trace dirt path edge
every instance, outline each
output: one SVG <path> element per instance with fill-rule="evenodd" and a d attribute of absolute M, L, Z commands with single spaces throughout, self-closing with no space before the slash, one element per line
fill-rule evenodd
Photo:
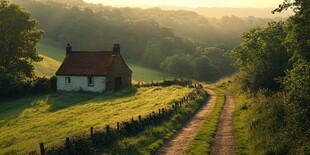
<path fill-rule="evenodd" d="M 179 155 L 183 154 L 183 153 L 189 144 L 196 134 L 196 133 L 202 125 L 205 119 L 209 114 L 212 110 L 215 104 L 217 96 L 215 92 L 209 89 L 205 89 L 210 96 L 210 100 L 209 98 L 208 103 L 203 105 L 200 109 L 188 122 L 180 131 L 173 135 L 171 139 L 164 143 L 158 150 L 156 154 L 166 154 L 173 155 L 171 154 Z"/>
<path fill-rule="evenodd" d="M 211 146 L 211 150 L 210 154 L 213 155 L 234 155 L 235 153 L 235 141 L 234 134 L 233 119 L 233 115 L 235 108 L 234 99 L 233 95 L 229 92 L 225 90 L 219 90 L 224 93 L 226 98 L 224 106 L 219 118 L 216 132 L 215 136 L 215 140 L 213 144 Z"/>

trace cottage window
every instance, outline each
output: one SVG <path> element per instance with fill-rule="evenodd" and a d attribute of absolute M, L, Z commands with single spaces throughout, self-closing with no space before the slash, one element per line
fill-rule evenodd
<path fill-rule="evenodd" d="M 88 86 L 94 86 L 94 78 L 90 76 L 89 78 L 88 76 Z"/>
<path fill-rule="evenodd" d="M 67 84 L 71 84 L 71 78 L 69 77 L 65 77 L 65 83 Z"/>

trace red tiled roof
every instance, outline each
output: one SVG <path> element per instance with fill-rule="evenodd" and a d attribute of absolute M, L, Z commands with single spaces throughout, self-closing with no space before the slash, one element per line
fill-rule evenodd
<path fill-rule="evenodd" d="M 112 56 L 112 52 L 108 52 L 102 51 L 97 52 L 75 51 L 71 51 L 66 57 L 63 62 L 59 69 L 57 70 L 56 75 L 66 75 L 87 76 L 104 76 L 108 73 L 107 72 L 112 64 L 113 59 Z"/>

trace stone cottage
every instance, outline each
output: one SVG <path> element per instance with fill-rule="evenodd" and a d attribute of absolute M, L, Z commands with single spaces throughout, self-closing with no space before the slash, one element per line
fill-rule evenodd
<path fill-rule="evenodd" d="M 56 73 L 57 83 L 57 91 L 81 91 L 98 92 L 102 92 L 106 90 L 111 91 L 122 89 L 124 87 L 131 85 L 132 76 L 132 72 L 125 62 L 120 53 L 120 48 L 119 44 L 114 44 L 113 51 L 73 51 L 69 43 L 66 49 L 66 56 L 63 62 L 59 68 Z"/>

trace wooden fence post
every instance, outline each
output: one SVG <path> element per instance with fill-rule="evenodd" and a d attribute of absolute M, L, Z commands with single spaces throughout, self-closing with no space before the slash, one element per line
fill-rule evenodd
<path fill-rule="evenodd" d="M 91 127 L 90 130 L 90 135 L 92 141 L 93 139 L 93 127 Z"/>
<path fill-rule="evenodd" d="M 106 125 L 105 130 L 108 134 L 110 131 L 110 125 Z"/>
<path fill-rule="evenodd" d="M 143 122 L 142 121 L 141 115 L 138 116 L 139 122 Z"/>
<path fill-rule="evenodd" d="M 152 111 L 153 119 L 152 118 L 153 122 L 156 118 L 156 115 L 154 111 Z"/>
<path fill-rule="evenodd" d="M 120 130 L 120 124 L 121 123 L 117 122 L 117 130 Z"/>
<path fill-rule="evenodd" d="M 40 145 L 40 154 L 43 155 L 45 154 L 44 145 L 43 143 L 38 144 Z"/>
<path fill-rule="evenodd" d="M 67 136 L 65 143 L 67 151 L 70 152 L 70 141 L 68 137 Z"/>

